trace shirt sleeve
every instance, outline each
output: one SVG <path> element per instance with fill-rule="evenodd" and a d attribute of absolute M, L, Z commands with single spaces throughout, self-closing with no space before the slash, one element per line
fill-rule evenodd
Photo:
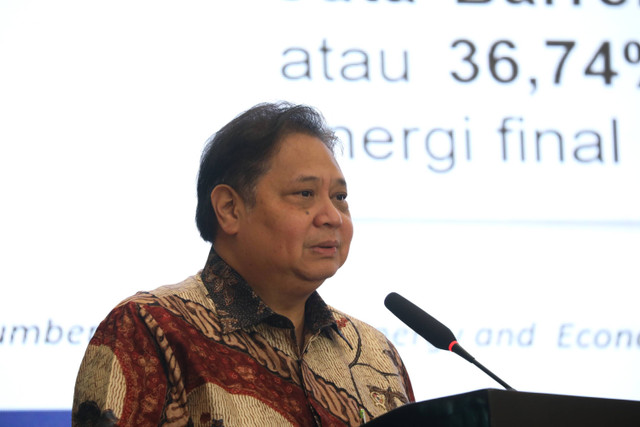
<path fill-rule="evenodd" d="M 401 357 L 398 352 L 394 345 L 387 339 L 390 351 L 390 356 L 397 368 L 403 384 L 405 392 L 409 402 L 415 402 L 415 398 L 408 372 Z"/>
<path fill-rule="evenodd" d="M 80 367 L 75 387 L 73 409 L 73 426 L 105 425 L 132 426 L 161 424 L 167 405 L 168 378 L 165 359 L 158 344 L 158 337 L 162 336 L 162 332 L 144 307 L 134 302 L 127 302 L 113 310 L 99 326 L 90 342 Z"/>

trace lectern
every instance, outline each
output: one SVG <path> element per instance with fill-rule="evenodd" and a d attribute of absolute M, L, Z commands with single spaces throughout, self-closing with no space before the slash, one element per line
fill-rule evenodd
<path fill-rule="evenodd" d="M 640 402 L 634 401 L 523 392 L 489 389 L 484 389 L 466 393 L 409 404 L 395 409 L 365 424 L 369 427 L 387 426 L 392 427 L 430 426 L 441 427 L 589 427 L 640 427 Z"/>

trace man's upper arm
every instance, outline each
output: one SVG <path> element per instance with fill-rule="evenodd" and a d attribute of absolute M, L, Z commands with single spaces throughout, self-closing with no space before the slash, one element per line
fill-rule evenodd
<path fill-rule="evenodd" d="M 117 420 L 120 426 L 130 425 L 158 424 L 163 412 L 167 386 L 167 382 L 163 360 L 158 352 L 154 337 L 141 315 L 137 303 L 129 302 L 114 309 L 98 328 L 88 347 L 81 365 L 76 382 L 73 409 L 73 426 L 89 425 L 99 420 L 110 426 Z"/>

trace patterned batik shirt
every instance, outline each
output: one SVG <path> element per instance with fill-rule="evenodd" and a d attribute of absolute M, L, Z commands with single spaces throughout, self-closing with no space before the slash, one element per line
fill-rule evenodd
<path fill-rule="evenodd" d="M 359 425 L 396 407 L 414 400 L 409 378 L 397 351 L 384 335 L 370 326 L 326 305 L 316 292 L 306 302 L 304 347 L 301 351 L 296 343 L 294 327 L 290 320 L 272 311 L 253 291 L 247 283 L 212 250 L 203 271 L 176 285 L 162 287 L 152 292 L 141 292 L 119 304 L 98 327 L 86 351 L 76 382 L 73 409 L 73 425 L 166 426 L 224 426 L 285 425 L 316 426 Z"/>

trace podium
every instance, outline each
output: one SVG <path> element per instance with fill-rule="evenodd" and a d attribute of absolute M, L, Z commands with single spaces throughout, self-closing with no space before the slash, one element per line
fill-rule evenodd
<path fill-rule="evenodd" d="M 640 427 L 640 402 L 634 401 L 548 394 L 488 389 L 484 389 L 471 392 L 404 405 L 366 423 L 368 427 L 401 427 L 422 426 L 449 427 L 588 427 Z"/>

